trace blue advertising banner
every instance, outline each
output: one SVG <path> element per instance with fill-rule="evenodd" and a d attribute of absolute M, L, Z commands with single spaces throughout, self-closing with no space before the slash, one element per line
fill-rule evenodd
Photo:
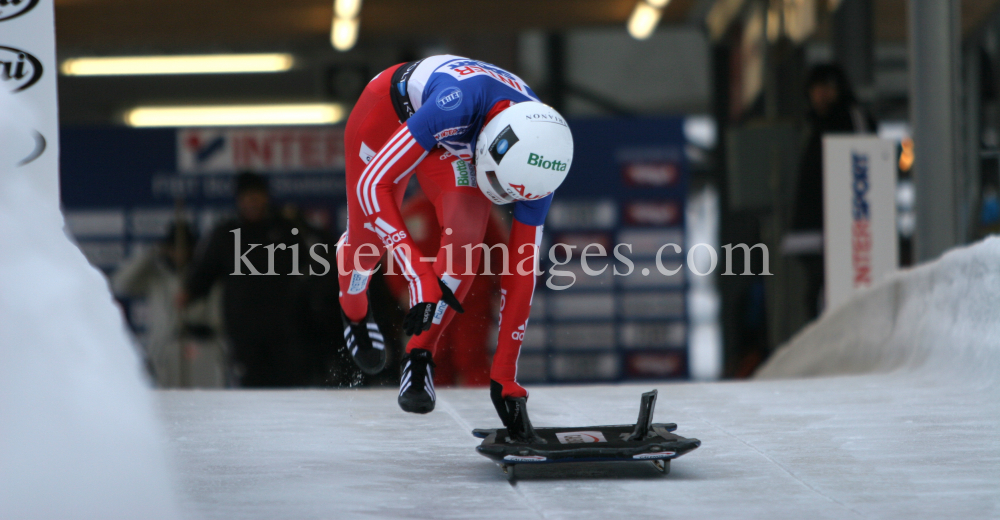
<path fill-rule="evenodd" d="M 576 150 L 571 173 L 559 190 L 546 223 L 542 268 L 521 358 L 519 377 L 526 382 L 566 382 L 677 378 L 687 376 L 686 270 L 664 277 L 661 270 L 682 264 L 685 251 L 663 246 L 673 243 L 685 248 L 684 218 L 688 171 L 682 118 L 570 120 Z M 346 222 L 343 127 L 220 129 L 187 129 L 65 128 L 62 132 L 62 198 L 69 228 L 92 263 L 111 273 L 127 256 L 161 238 L 179 210 L 203 233 L 233 210 L 233 175 L 245 169 L 268 175 L 275 203 L 298 212 L 309 222 L 338 236 Z"/>

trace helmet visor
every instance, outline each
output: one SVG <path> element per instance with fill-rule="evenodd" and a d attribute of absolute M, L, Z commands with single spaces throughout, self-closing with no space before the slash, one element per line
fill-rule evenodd
<path fill-rule="evenodd" d="M 493 191 L 506 203 L 514 202 L 516 199 L 509 194 L 502 186 L 497 177 L 495 171 L 490 170 L 486 170 L 485 174 Z"/>

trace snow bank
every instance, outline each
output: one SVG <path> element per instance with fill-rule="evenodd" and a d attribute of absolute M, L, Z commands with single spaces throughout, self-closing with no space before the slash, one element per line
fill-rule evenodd
<path fill-rule="evenodd" d="M 125 333 L 123 321 L 104 280 L 63 232 L 63 219 L 55 200 L 28 181 L 37 166 L 17 167 L 10 147 L 24 137 L 31 143 L 32 112 L 5 91 L 0 91 L 0 145 L 7 145 L 0 152 L 0 300 L 0 518 L 9 519 L 165 519 L 178 517 L 161 428 L 153 409 L 152 395 L 142 376 L 139 361 Z"/>
<path fill-rule="evenodd" d="M 860 293 L 847 303 L 806 328 L 775 353 L 755 376 L 761 379 L 900 371 L 958 382 L 977 382 L 995 386 L 1000 369 L 1000 238 L 989 238 L 971 246 L 950 251 L 939 260 L 896 274 L 874 287 Z"/>

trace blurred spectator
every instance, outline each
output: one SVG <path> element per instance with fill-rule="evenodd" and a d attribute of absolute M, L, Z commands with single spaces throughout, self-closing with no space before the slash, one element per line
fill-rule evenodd
<path fill-rule="evenodd" d="M 497 311 L 493 307 L 499 293 L 499 276 L 490 276 L 479 274 L 474 280 L 468 296 L 463 301 L 464 313 L 456 315 L 448 328 L 443 334 L 433 358 L 436 364 L 434 379 L 435 386 L 489 386 L 489 343 L 496 340 L 495 331 Z M 400 212 L 422 255 L 430 257 L 436 256 L 440 245 L 441 230 L 434 205 L 421 191 L 406 201 Z M 506 231 L 500 219 L 492 212 L 483 241 L 488 246 L 507 243 Z M 408 305 L 408 292 L 406 280 L 398 273 L 384 277 L 390 289 L 404 308 Z M 490 264 L 493 274 L 503 271 L 503 254 L 497 249 L 491 252 Z M 475 271 L 481 273 L 484 266 L 481 259 L 479 266 L 473 266 Z M 464 265 L 458 268 L 464 271 Z"/>
<path fill-rule="evenodd" d="M 235 186 L 237 217 L 220 223 L 197 247 L 186 284 L 186 292 L 177 302 L 182 305 L 207 295 L 216 282 L 221 282 L 223 289 L 223 314 L 235 383 L 244 387 L 271 387 L 304 385 L 305 368 L 301 347 L 294 339 L 292 296 L 298 276 L 290 276 L 293 272 L 308 273 L 308 249 L 303 242 L 304 234 L 289 221 L 272 210 L 267 179 L 259 175 L 245 171 L 237 176 Z M 299 243 L 298 265 L 293 265 L 293 252 L 290 247 Z"/>
<path fill-rule="evenodd" d="M 146 343 L 147 355 L 155 383 L 159 387 L 220 387 L 224 385 L 225 365 L 224 345 L 221 339 L 221 321 L 218 311 L 219 299 L 217 294 L 183 310 L 177 309 L 174 302 L 181 289 L 181 273 L 190 260 L 194 237 L 186 223 L 176 222 L 171 224 L 163 241 L 126 261 L 112 277 L 112 286 L 115 296 L 129 298 L 144 298 L 148 308 L 148 334 Z"/>
<path fill-rule="evenodd" d="M 823 168 L 822 139 L 825 134 L 852 133 L 864 134 L 874 132 L 875 124 L 873 120 L 858 102 L 843 70 L 836 64 L 821 64 L 813 67 L 808 75 L 804 90 L 809 102 L 809 110 L 807 114 L 808 135 L 800 162 L 798 183 L 791 225 L 791 230 L 799 232 L 808 231 L 823 232 Z M 824 276 L 823 259 L 821 253 L 803 255 L 802 259 L 807 275 L 807 307 L 810 318 L 820 313 Z"/>
<path fill-rule="evenodd" d="M 374 376 L 362 373 L 347 352 L 340 316 L 339 287 L 336 272 L 336 239 L 325 230 L 311 223 L 297 206 L 287 203 L 281 209 L 281 215 L 299 230 L 304 254 L 322 256 L 333 269 L 324 276 L 310 275 L 307 267 L 302 269 L 303 275 L 292 277 L 291 290 L 287 304 L 292 318 L 289 338 L 299 349 L 301 356 L 301 372 L 297 377 L 302 385 L 348 387 L 388 384 L 395 386 L 398 382 L 398 373 L 391 370 L 395 363 L 382 373 Z M 387 323 L 382 329 L 385 333 L 388 354 L 395 359 L 400 354 L 397 330 L 401 329 L 402 314 L 390 297 L 379 297 L 387 291 L 380 275 L 372 278 L 373 307 L 387 303 L 391 306 L 378 315 L 388 317 L 398 315 L 399 326 Z M 326 244 L 317 248 L 313 249 L 314 244 Z M 316 265 L 316 270 L 322 272 L 322 266 Z"/>

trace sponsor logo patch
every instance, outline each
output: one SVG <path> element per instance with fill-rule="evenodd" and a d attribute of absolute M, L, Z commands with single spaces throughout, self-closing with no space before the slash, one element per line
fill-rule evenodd
<path fill-rule="evenodd" d="M 176 158 L 178 172 L 185 173 L 230 175 L 236 171 L 246 170 L 289 173 L 296 172 L 343 171 L 346 157 L 352 154 L 366 162 L 378 152 L 364 144 L 354 143 L 352 149 L 345 150 L 344 131 L 342 127 L 325 128 L 315 127 L 262 127 L 258 128 L 191 128 L 181 129 L 176 132 L 177 154 Z"/>
<path fill-rule="evenodd" d="M 353 271 L 352 274 L 348 292 L 350 295 L 359 294 L 365 290 L 367 286 L 367 282 L 371 274 L 366 272 Z"/>
<path fill-rule="evenodd" d="M 526 193 L 526 189 L 524 185 L 518 184 L 519 185 L 512 184 L 508 185 L 524 200 L 533 200 L 540 199 L 552 193 L 551 191 L 544 194 L 538 195 Z"/>
<path fill-rule="evenodd" d="M 661 452 L 656 452 L 637 454 L 633 456 L 633 459 L 640 460 L 668 459 L 673 457 L 677 454 L 672 451 L 665 451 Z"/>
<path fill-rule="evenodd" d="M 559 124 L 563 126 L 568 126 L 564 119 L 555 114 L 547 113 L 536 113 L 532 114 L 527 114 L 524 116 L 526 120 L 533 122 L 543 122 Z"/>
<path fill-rule="evenodd" d="M 459 159 L 452 162 L 452 166 L 455 177 L 455 185 L 460 186 L 477 187 L 476 179 L 473 168 L 470 164 L 465 161 Z"/>
<path fill-rule="evenodd" d="M 534 153 L 530 153 L 527 162 L 528 165 L 536 166 L 545 169 L 556 171 L 566 171 L 568 167 L 568 164 L 557 160 L 547 160 L 542 156 Z"/>
<path fill-rule="evenodd" d="M 545 456 L 526 455 L 505 455 L 504 460 L 516 462 L 540 462 L 548 460 Z"/>
<path fill-rule="evenodd" d="M 852 198 L 853 206 L 852 211 L 853 223 L 851 230 L 853 281 L 854 287 L 863 287 L 870 286 L 872 282 L 872 249 L 873 239 L 871 229 L 869 205 L 867 196 L 870 188 L 869 175 L 869 156 L 852 152 Z"/>
<path fill-rule="evenodd" d="M 370 223 L 365 223 L 364 227 L 376 233 L 382 241 L 384 245 L 391 246 L 396 243 L 407 237 L 407 232 L 400 230 L 398 230 L 386 222 L 380 217 L 375 220 L 374 226 Z"/>
<path fill-rule="evenodd" d="M 527 324 L 527 319 L 525 323 L 519 326 L 517 330 L 512 332 L 511 336 L 514 341 L 524 341 L 525 332 Z"/>
<path fill-rule="evenodd" d="M 196 165 L 202 165 L 208 162 L 225 150 L 226 144 L 225 135 L 206 134 L 195 132 L 190 132 L 184 140 L 184 146 L 191 155 Z"/>
<path fill-rule="evenodd" d="M 8 20 L 24 14 L 34 8 L 37 4 L 39 0 L 0 0 L 0 21 Z"/>
<path fill-rule="evenodd" d="M 438 302 L 432 322 L 434 324 L 440 324 L 446 311 L 450 307 L 443 300 Z M 446 274 L 442 275 L 442 281 L 451 289 L 453 293 L 456 292 L 462 281 Z"/>
<path fill-rule="evenodd" d="M 507 151 L 520 140 L 509 125 L 498 134 L 489 147 L 489 152 L 496 164 L 500 164 Z"/>
<path fill-rule="evenodd" d="M 366 143 L 362 142 L 361 145 L 359 155 L 362 160 L 365 164 L 369 164 L 376 154 Z"/>
<path fill-rule="evenodd" d="M 436 324 L 440 324 L 446 311 L 449 307 L 448 304 L 443 302 L 444 301 L 439 301 L 433 317 L 432 323 L 436 325 Z"/>
<path fill-rule="evenodd" d="M 487 63 L 475 60 L 457 60 L 444 65 L 444 72 L 446 72 L 460 81 L 480 76 L 487 76 L 508 86 L 524 94 L 528 93 L 527 85 L 517 76 L 507 71 L 494 66 Z"/>
<path fill-rule="evenodd" d="M 7 88 L 14 93 L 26 90 L 35 84 L 41 78 L 43 69 L 41 62 L 35 57 L 25 51 L 11 47 L 0 46 L 0 84 Z"/>
<path fill-rule="evenodd" d="M 555 434 L 560 443 L 565 444 L 592 443 L 608 442 L 601 431 L 577 431 L 575 432 L 558 432 Z"/>
<path fill-rule="evenodd" d="M 456 109 L 461 104 L 463 97 L 462 91 L 457 87 L 452 86 L 444 89 L 438 95 L 436 99 L 436 104 L 440 110 L 449 111 Z"/>
<path fill-rule="evenodd" d="M 462 126 L 450 128 L 441 131 L 437 133 L 433 136 L 435 140 L 440 140 L 457 135 L 469 128 L 469 127 L 467 126 Z"/>

